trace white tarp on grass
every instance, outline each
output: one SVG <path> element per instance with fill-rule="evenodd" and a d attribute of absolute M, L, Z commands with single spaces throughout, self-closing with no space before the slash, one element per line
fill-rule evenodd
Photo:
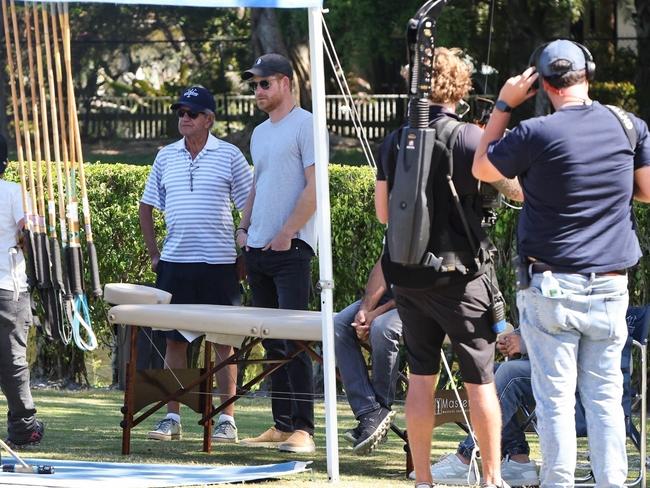
<path fill-rule="evenodd" d="M 74 461 L 63 461 L 44 459 L 29 459 L 25 461 L 31 465 L 50 465 L 55 467 L 55 474 L 48 475 L 0 473 L 0 486 L 36 487 L 97 488 L 158 488 L 182 486 L 212 485 L 269 479 L 281 478 L 310 470 L 308 463 L 295 461 L 257 466 L 220 466 L 198 465 L 115 463 Z"/>

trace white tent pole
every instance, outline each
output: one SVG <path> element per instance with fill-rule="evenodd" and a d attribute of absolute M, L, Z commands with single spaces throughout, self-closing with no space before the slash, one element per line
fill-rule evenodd
<path fill-rule="evenodd" d="M 317 7 L 308 8 L 310 49 L 313 122 L 315 154 L 317 201 L 317 221 L 319 252 L 319 269 L 320 273 L 323 359 L 325 406 L 327 465 L 328 475 L 331 482 L 339 482 L 336 381 L 335 366 L 333 320 L 333 274 L 331 244 L 331 228 L 328 169 L 329 159 L 329 152 L 326 121 L 325 89 L 321 9 Z"/>

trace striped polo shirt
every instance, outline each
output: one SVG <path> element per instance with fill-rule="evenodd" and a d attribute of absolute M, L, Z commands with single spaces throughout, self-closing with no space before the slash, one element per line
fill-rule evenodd
<path fill-rule="evenodd" d="M 223 264 L 235 263 L 236 253 L 231 202 L 241 211 L 244 207 L 252 182 L 252 170 L 242 153 L 236 146 L 209 135 L 205 146 L 193 161 L 183 139 L 163 148 L 156 157 L 146 184 L 141 202 L 152 206 L 163 212 L 167 231 L 160 259 L 169 262 Z"/>

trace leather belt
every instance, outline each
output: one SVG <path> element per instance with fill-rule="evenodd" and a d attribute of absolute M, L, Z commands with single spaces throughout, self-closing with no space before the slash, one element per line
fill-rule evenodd
<path fill-rule="evenodd" d="M 542 262 L 531 262 L 531 273 L 542 273 L 546 271 L 550 271 L 553 273 L 573 273 L 565 271 L 559 269 Z M 621 269 L 617 270 L 606 272 L 595 273 L 596 276 L 608 276 L 627 275 L 627 269 Z M 589 275 L 592 273 L 576 273 L 575 274 Z"/>

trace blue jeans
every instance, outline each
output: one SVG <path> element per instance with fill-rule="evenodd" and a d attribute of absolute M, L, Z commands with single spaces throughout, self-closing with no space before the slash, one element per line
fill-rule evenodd
<path fill-rule="evenodd" d="M 535 402 L 531 385 L 531 369 L 529 360 L 524 359 L 506 361 L 495 365 L 495 385 L 501 408 L 502 423 L 501 442 L 501 448 L 502 456 L 523 454 L 528 455 L 530 451 L 525 435 L 519 424 L 517 417 L 518 409 L 522 404 L 532 408 Z M 458 453 L 470 460 L 475 443 L 470 434 L 459 444 Z"/>
<path fill-rule="evenodd" d="M 551 298 L 542 296 L 540 286 L 542 274 L 534 274 L 529 288 L 518 292 L 517 298 L 523 337 L 527 345 L 531 364 L 532 379 L 543 463 L 540 475 L 542 487 L 560 487 L 573 486 L 576 461 L 575 392 L 577 388 L 585 408 L 591 464 L 598 487 L 623 487 L 627 473 L 625 418 L 621 403 L 623 390 L 621 366 L 621 352 L 627 337 L 626 312 L 628 304 L 627 279 L 626 275 L 590 275 L 555 273 L 563 296 Z"/>
<path fill-rule="evenodd" d="M 360 306 L 360 300 L 347 307 L 336 315 L 334 321 L 336 361 L 349 403 L 356 418 L 373 411 L 381 407 L 390 408 L 394 399 L 396 383 L 399 371 L 398 351 L 399 347 L 399 339 L 402 333 L 402 323 L 395 308 L 374 319 L 370 328 L 369 340 L 372 350 L 372 379 L 369 378 L 368 372 L 355 329 L 351 325 Z"/>

